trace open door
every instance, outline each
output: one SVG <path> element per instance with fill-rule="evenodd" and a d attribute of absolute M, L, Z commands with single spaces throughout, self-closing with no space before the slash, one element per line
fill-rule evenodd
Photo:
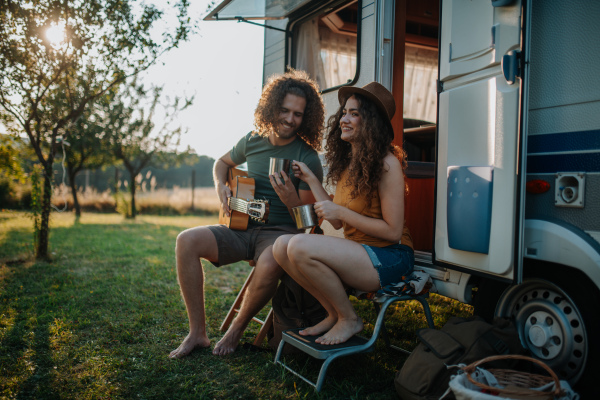
<path fill-rule="evenodd" d="M 517 279 L 520 244 L 520 172 L 520 105 L 522 82 L 518 75 L 518 69 L 521 46 L 521 0 L 488 1 L 442 0 L 441 7 L 438 116 L 434 250 L 433 257 L 434 263 L 476 274 L 490 274 L 506 280 Z"/>

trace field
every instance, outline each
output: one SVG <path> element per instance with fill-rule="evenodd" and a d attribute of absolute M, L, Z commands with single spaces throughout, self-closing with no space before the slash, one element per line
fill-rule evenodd
<path fill-rule="evenodd" d="M 141 190 L 136 193 L 136 209 L 139 214 L 158 215 L 204 215 L 217 214 L 219 209 L 219 201 L 214 189 L 210 187 L 195 188 L 192 198 L 192 189 L 175 187 L 171 189 L 157 189 L 141 186 Z M 82 211 L 99 212 L 109 212 L 122 211 L 124 207 L 128 207 L 131 202 L 129 192 L 123 191 L 114 196 L 110 191 L 100 192 L 90 188 L 78 192 L 78 200 Z M 59 185 L 54 192 L 52 202 L 56 209 L 68 211 L 73 210 L 73 199 L 70 189 L 64 185 Z"/>
<path fill-rule="evenodd" d="M 215 216 L 143 216 L 128 221 L 118 214 L 84 213 L 77 222 L 72 213 L 53 213 L 51 221 L 51 262 L 37 262 L 32 259 L 32 222 L 24 212 L 1 211 L 0 216 L 0 399 L 192 399 L 294 399 L 298 398 L 335 399 L 397 399 L 393 383 L 394 374 L 402 365 L 406 356 L 386 349 L 381 340 L 374 352 L 336 360 L 329 369 L 328 380 L 320 393 L 272 362 L 274 355 L 265 342 L 261 349 L 240 348 L 232 355 L 221 358 L 212 355 L 210 349 L 197 350 L 183 360 L 171 360 L 167 356 L 187 334 L 187 319 L 177 283 L 174 261 L 174 245 L 177 234 L 185 228 L 217 222 Z M 209 336 L 213 345 L 220 337 L 219 326 L 250 268 L 245 262 L 218 269 L 206 263 L 206 300 Z M 418 305 L 411 302 L 394 308 L 387 324 L 393 344 L 410 350 L 417 344 L 415 330 L 426 325 Z M 432 296 L 430 301 L 437 328 L 441 327 L 450 315 L 469 315 L 471 308 L 439 296 Z M 300 354 L 286 357 L 315 380 L 320 362 Z M 354 301 L 359 313 L 368 322 L 365 334 L 369 335 L 375 315 L 369 302 Z M 251 342 L 260 326 L 252 322 L 241 342 Z"/>

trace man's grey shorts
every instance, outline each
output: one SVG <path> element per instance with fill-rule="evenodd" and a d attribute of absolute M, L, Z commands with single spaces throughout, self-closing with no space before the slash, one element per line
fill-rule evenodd
<path fill-rule="evenodd" d="M 293 226 L 249 226 L 246 231 L 233 230 L 223 225 L 212 225 L 207 227 L 216 238 L 218 246 L 218 262 L 213 264 L 218 267 L 243 260 L 253 260 L 256 262 L 265 249 L 273 244 L 278 237 L 287 234 L 293 234 L 304 233 Z"/>

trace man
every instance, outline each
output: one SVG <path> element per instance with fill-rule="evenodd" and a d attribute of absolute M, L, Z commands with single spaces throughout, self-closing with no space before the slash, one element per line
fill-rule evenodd
<path fill-rule="evenodd" d="M 314 202 L 309 186 L 295 177 L 282 173 L 282 179 L 275 175 L 268 176 L 270 157 L 275 157 L 303 161 L 322 181 L 323 171 L 316 151 L 320 150 L 324 120 L 324 108 L 316 84 L 302 71 L 292 71 L 283 75 L 272 77 L 265 86 L 255 113 L 255 130 L 242 138 L 232 150 L 215 162 L 213 174 L 217 193 L 227 215 L 229 211 L 226 199 L 232 195 L 230 189 L 226 186 L 228 169 L 247 162 L 249 176 L 255 178 L 255 199 L 270 199 L 268 223 L 262 224 L 251 220 L 247 231 L 232 230 L 222 225 L 205 226 L 188 229 L 179 234 L 176 245 L 176 260 L 179 283 L 189 319 L 189 333 L 178 348 L 172 351 L 169 357 L 178 358 L 184 357 L 197 347 L 209 347 L 210 343 L 206 330 L 204 299 L 204 275 L 200 259 L 205 259 L 218 266 L 249 259 L 255 261 L 255 274 L 248 287 L 240 311 L 223 337 L 214 347 L 213 355 L 227 355 L 234 351 L 248 323 L 266 304 L 273 295 L 283 271 L 273 258 L 272 245 L 277 238 L 283 234 L 298 233 L 291 215 L 291 208 Z"/>

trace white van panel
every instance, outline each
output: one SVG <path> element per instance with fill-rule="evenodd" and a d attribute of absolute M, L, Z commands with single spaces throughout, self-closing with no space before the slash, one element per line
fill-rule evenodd
<path fill-rule="evenodd" d="M 264 28 L 265 34 L 264 64 L 263 71 L 263 86 L 272 74 L 281 74 L 285 72 L 286 66 L 285 54 L 286 38 L 286 33 L 272 29 Z M 288 19 L 283 19 L 281 20 L 266 20 L 264 24 L 281 29 L 285 29 L 288 23 Z"/>

